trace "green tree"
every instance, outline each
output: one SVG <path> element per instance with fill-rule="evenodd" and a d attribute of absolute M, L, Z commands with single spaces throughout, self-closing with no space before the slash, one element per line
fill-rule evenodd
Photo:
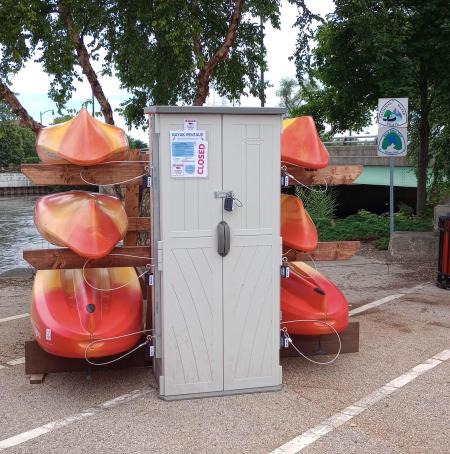
<path fill-rule="evenodd" d="M 72 95 L 75 80 L 80 79 L 80 69 L 90 84 L 93 93 L 99 102 L 106 122 L 114 124 L 112 110 L 91 62 L 104 58 L 103 75 L 117 74 L 122 86 L 132 97 L 121 106 L 128 124 L 143 124 L 142 108 L 149 103 L 166 104 L 186 103 L 200 105 L 204 103 L 212 85 L 219 95 L 234 100 L 249 94 L 260 96 L 262 91 L 260 68 L 267 69 L 266 50 L 259 33 L 259 17 L 279 28 L 280 0 L 185 0 L 160 1 L 136 0 L 132 2 L 123 0 L 1 0 L 0 9 L 0 97 L 8 102 L 24 124 L 36 131 L 42 126 L 32 119 L 8 86 L 11 76 L 19 71 L 27 61 L 37 58 L 52 79 L 49 95 L 60 110 Z M 306 8 L 303 0 L 286 0 L 298 6 L 299 12 L 297 23 L 304 28 L 306 37 L 312 32 L 309 26 L 313 17 Z"/>
<path fill-rule="evenodd" d="M 129 146 L 132 149 L 143 149 L 148 148 L 148 144 L 141 140 L 136 138 L 130 137 L 132 136 L 127 135 Z"/>
<path fill-rule="evenodd" d="M 414 0 L 335 0 L 336 9 L 318 29 L 316 35 L 316 46 L 311 55 L 304 42 L 299 41 L 295 57 L 298 78 L 301 82 L 307 77 L 317 82 L 318 89 L 309 99 L 316 108 L 322 120 L 331 124 L 335 132 L 349 130 L 360 130 L 372 121 L 378 97 L 408 97 L 410 105 L 410 135 L 412 139 L 411 152 L 415 160 L 418 181 L 417 208 L 418 215 L 424 213 L 427 197 L 427 171 L 430 159 L 435 157 L 430 146 L 443 141 L 450 123 L 450 26 L 450 3 L 446 0 L 430 0 L 426 2 Z M 440 158 L 436 162 L 450 162 L 438 152 Z M 445 171 L 450 175 L 450 166 Z"/>
<path fill-rule="evenodd" d="M 295 116 L 290 113 L 295 109 L 298 109 L 301 105 L 302 98 L 302 94 L 297 81 L 293 78 L 282 78 L 278 89 L 275 94 L 280 97 L 280 107 L 284 107 L 287 111 L 286 113 L 288 117 Z"/>
<path fill-rule="evenodd" d="M 17 97 L 8 87 L 11 75 L 16 74 L 29 60 L 36 59 L 42 63 L 45 72 L 52 76 L 49 95 L 61 110 L 72 95 L 75 81 L 80 79 L 79 68 L 89 82 L 92 92 L 99 102 L 105 121 L 110 124 L 114 124 L 112 109 L 101 86 L 98 76 L 92 65 L 92 61 L 99 59 L 99 35 L 104 29 L 103 24 L 106 20 L 107 0 L 94 1 L 56 0 L 2 0 L 0 7 L 0 51 L 1 55 L 0 66 L 0 97 L 8 103 L 24 125 L 37 132 L 43 126 L 32 119 Z M 84 43 L 88 40 L 89 44 Z"/>
<path fill-rule="evenodd" d="M 11 165 L 13 166 L 17 166 L 24 162 L 33 162 L 37 161 L 37 155 L 35 149 L 35 136 L 31 129 L 20 126 L 15 121 L 2 121 L 0 124 L 0 166 L 3 168 Z"/>
<path fill-rule="evenodd" d="M 260 67 L 268 68 L 265 60 L 266 50 L 259 37 L 259 15 L 275 27 L 279 27 L 279 14 L 280 0 L 232 0 L 220 1 L 204 0 L 160 2 L 149 2 L 145 0 L 130 2 L 117 0 L 110 3 L 110 20 L 107 25 L 108 29 L 101 44 L 107 51 L 108 70 L 116 72 L 123 86 L 131 94 L 131 98 L 122 105 L 123 112 L 129 124 L 143 124 L 142 108 L 149 104 L 172 104 L 183 103 L 198 105 L 204 104 L 212 85 L 219 96 L 225 96 L 232 101 L 248 94 L 259 96 L 261 91 Z"/>

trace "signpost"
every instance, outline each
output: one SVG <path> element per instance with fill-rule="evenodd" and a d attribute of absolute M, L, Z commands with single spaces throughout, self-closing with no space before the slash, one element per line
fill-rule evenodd
<path fill-rule="evenodd" d="M 390 234 L 394 233 L 394 169 L 395 157 L 407 156 L 407 137 L 408 115 L 408 98 L 380 98 L 378 104 L 378 131 L 377 152 L 378 156 L 389 157 L 390 177 L 390 198 L 389 202 L 390 210 Z"/>

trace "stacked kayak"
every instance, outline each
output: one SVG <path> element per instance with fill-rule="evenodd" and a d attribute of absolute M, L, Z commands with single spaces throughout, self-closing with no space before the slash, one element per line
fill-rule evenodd
<path fill-rule="evenodd" d="M 85 277 L 90 286 L 84 279 L 82 270 L 39 270 L 36 274 L 33 286 L 31 316 L 34 335 L 38 343 L 44 350 L 53 355 L 72 358 L 83 358 L 86 352 L 89 357 L 103 357 L 126 351 L 138 342 L 140 333 L 111 340 L 93 343 L 95 340 L 121 336 L 141 330 L 143 313 L 142 295 L 139 280 L 133 267 L 125 268 L 115 268 L 85 269 Z M 115 289 L 111 291 L 104 291 L 96 289 Z"/>
<path fill-rule="evenodd" d="M 295 334 L 309 335 L 332 334 L 332 330 L 328 325 L 332 326 L 338 333 L 344 331 L 348 325 L 348 302 L 340 290 L 329 280 L 319 272 L 303 262 L 296 262 L 291 265 L 293 272 L 288 279 L 281 279 L 281 300 L 283 321 L 296 320 L 318 320 L 318 321 L 290 323 L 286 325 L 290 333 Z M 328 324 L 320 323 L 322 321 Z"/>
<path fill-rule="evenodd" d="M 110 253 L 117 243 L 124 238 L 128 227 L 128 219 L 122 203 L 118 198 L 112 196 L 82 191 L 69 191 L 63 193 L 53 194 L 39 198 L 35 206 L 35 213 L 34 218 L 36 227 L 45 239 L 55 245 L 68 247 L 79 255 L 88 258 L 94 259 L 103 257 Z"/>
<path fill-rule="evenodd" d="M 345 331 L 348 325 L 348 302 L 340 290 L 329 280 L 319 272 L 303 262 L 294 262 L 290 264 L 291 272 L 289 278 L 281 278 L 281 302 L 282 322 L 301 320 L 301 321 L 281 325 L 286 327 L 291 334 L 306 335 L 321 335 L 334 333 L 333 329 L 339 332 Z M 329 155 L 318 134 L 312 117 L 307 116 L 284 120 L 283 125 L 281 156 L 283 163 L 301 167 L 307 169 L 320 169 L 326 167 L 329 161 Z M 307 253 L 314 251 L 318 244 L 318 233 L 313 221 L 305 208 L 300 198 L 292 195 L 281 194 L 281 234 L 284 247 Z"/>
<path fill-rule="evenodd" d="M 71 358 L 98 358 L 117 354 L 127 351 L 139 341 L 143 323 L 143 297 L 137 273 L 133 267 L 118 268 L 94 268 L 63 270 L 41 270 L 36 273 L 32 295 L 31 320 L 36 341 L 47 352 L 54 355 Z M 82 191 L 69 191 L 41 197 L 35 205 L 35 224 L 42 236 L 52 244 L 67 247 L 87 261 L 107 256 L 127 232 L 128 220 L 122 201 L 112 196 Z M 76 117 L 66 123 L 42 129 L 37 139 L 37 150 L 42 162 L 54 164 L 92 165 L 118 158 L 129 148 L 124 130 L 102 123 L 92 117 L 84 108 Z"/>
<path fill-rule="evenodd" d="M 304 116 L 293 118 L 283 120 L 283 127 L 281 149 L 281 158 L 283 162 L 291 164 L 308 169 L 319 169 L 327 167 L 329 162 L 329 154 L 318 134 L 313 118 L 310 116 Z"/>
<path fill-rule="evenodd" d="M 36 143 L 37 152 L 42 162 L 49 164 L 64 164 L 68 163 L 85 166 L 89 166 L 109 161 L 122 159 L 128 149 L 128 140 L 124 131 L 120 128 L 106 124 L 92 117 L 84 107 L 78 115 L 66 122 L 43 128 L 39 132 Z"/>
<path fill-rule="evenodd" d="M 300 198 L 295 196 L 282 194 L 281 197 L 281 234 L 283 239 L 283 243 L 286 247 L 306 252 L 314 251 L 317 247 L 318 241 L 318 235 L 317 230 L 310 216 L 305 209 Z"/>

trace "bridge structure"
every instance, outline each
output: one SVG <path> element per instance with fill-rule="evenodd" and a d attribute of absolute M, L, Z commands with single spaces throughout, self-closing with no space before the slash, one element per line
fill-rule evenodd
<path fill-rule="evenodd" d="M 324 142 L 330 154 L 330 161 L 331 165 L 363 165 L 364 169 L 362 173 L 353 184 L 362 185 L 389 186 L 389 158 L 377 156 L 377 136 L 349 136 L 336 138 L 331 141 Z M 394 179 L 394 184 L 397 187 L 412 188 L 417 188 L 417 181 L 413 166 L 406 157 L 395 158 Z"/>

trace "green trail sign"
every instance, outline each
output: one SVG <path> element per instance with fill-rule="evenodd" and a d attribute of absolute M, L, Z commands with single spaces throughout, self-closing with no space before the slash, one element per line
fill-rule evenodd
<path fill-rule="evenodd" d="M 407 128 L 397 128 L 379 127 L 378 134 L 378 156 L 391 156 L 393 157 L 406 156 L 407 152 Z"/>

